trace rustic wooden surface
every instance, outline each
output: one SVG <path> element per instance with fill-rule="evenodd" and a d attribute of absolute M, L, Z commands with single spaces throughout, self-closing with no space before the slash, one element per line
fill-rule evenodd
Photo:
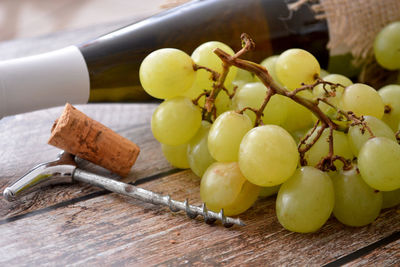
<path fill-rule="evenodd" d="M 252 208 L 240 216 L 246 222 L 247 226 L 225 229 L 219 224 L 209 226 L 199 219 L 189 220 L 182 212 L 172 213 L 165 208 L 131 199 L 84 184 L 52 186 L 42 191 L 31 194 L 13 203 L 6 202 L 0 194 L 0 266 L 63 266 L 68 265 L 91 266 L 95 265 L 134 266 L 161 265 L 247 265 L 251 266 L 296 265 L 322 265 L 377 266 L 400 265 L 400 206 L 385 210 L 372 225 L 358 228 L 346 227 L 332 217 L 319 232 L 311 234 L 298 234 L 283 230 L 275 216 L 274 198 L 259 199 Z M 129 176 L 123 180 L 160 193 L 169 194 L 178 201 L 187 199 L 194 204 L 200 204 L 199 193 L 199 180 L 190 170 L 181 170 L 171 167 L 162 156 L 160 147 L 151 134 L 149 121 L 156 104 L 98 104 L 77 106 L 80 110 L 138 144 L 141 149 L 141 153 Z M 59 150 L 46 144 L 54 121 L 62 113 L 62 107 L 49 109 L 3 118 L 0 122 L 0 191 L 37 164 L 55 159 Z M 98 26 L 41 37 L 0 43 L 0 60 L 43 52 L 82 42 L 129 22 L 119 22 L 114 24 Z M 118 178 L 104 170 L 94 169 L 105 175 Z M 89 165 L 83 165 L 82 168 L 95 169 Z"/>
<path fill-rule="evenodd" d="M 400 216 L 399 207 L 385 210 L 373 224 L 358 228 L 346 227 L 332 218 L 318 233 L 308 234 L 292 233 L 283 229 L 275 217 L 274 198 L 259 199 L 252 208 L 240 216 L 246 222 L 246 226 L 227 229 L 218 224 L 210 226 L 198 219 L 190 220 L 181 212 L 171 213 L 168 209 L 145 203 L 83 184 L 54 186 L 38 193 L 33 193 L 14 203 L 8 203 L 0 196 L 0 266 L 21 265 L 29 266 L 46 265 L 65 265 L 69 264 L 89 266 L 96 265 L 173 265 L 320 265 L 329 264 L 333 266 L 346 263 L 352 266 L 365 265 L 400 265 Z M 199 179 L 189 170 L 180 170 L 170 167 L 163 157 L 159 145 L 152 136 L 149 126 L 150 118 L 156 104 L 77 105 L 83 112 L 137 143 L 142 150 L 137 162 L 124 182 L 135 182 L 139 186 L 169 195 L 178 200 L 188 200 L 199 205 Z M 46 144 L 53 121 L 61 114 L 62 106 L 50 109 L 3 118 L 0 122 L 0 190 L 23 174 L 30 168 L 39 163 L 52 160 L 56 157 L 58 150 Z"/>

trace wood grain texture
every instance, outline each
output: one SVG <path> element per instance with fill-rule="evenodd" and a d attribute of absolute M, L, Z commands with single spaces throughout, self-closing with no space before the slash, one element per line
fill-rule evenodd
<path fill-rule="evenodd" d="M 62 113 L 62 106 L 52 109 L 39 111 L 5 118 L 0 121 L 0 190 L 3 191 L 6 186 L 17 179 L 37 164 L 55 159 L 60 150 L 46 144 L 50 134 L 50 130 L 54 120 Z M 137 143 L 142 150 L 137 161 L 128 177 L 124 178 L 124 182 L 132 182 L 156 174 L 166 172 L 172 169 L 163 157 L 160 146 L 151 134 L 149 121 L 156 104 L 141 104 L 131 105 L 84 105 L 78 107 L 89 116 L 118 132 L 123 136 Z M 61 185 L 52 187 L 47 190 L 31 194 L 18 201 L 11 203 L 4 200 L 1 194 L 0 199 L 0 218 L 19 214 L 42 208 L 98 191 L 98 189 L 85 185 Z M 104 169 L 92 168 L 93 171 L 117 178 Z"/>
<path fill-rule="evenodd" d="M 379 265 L 383 266 L 398 265 L 400 260 L 400 240 L 397 240 L 379 248 L 366 255 L 352 261 L 345 265 L 349 267 L 352 266 L 366 266 L 371 264 L 371 262 L 379 263 Z"/>
<path fill-rule="evenodd" d="M 165 266 L 186 265 L 228 265 L 237 266 L 272 265 L 323 265 L 338 261 L 386 238 L 400 229 L 400 207 L 385 210 L 373 224 L 358 228 L 346 227 L 332 217 L 321 230 L 312 234 L 297 234 L 284 230 L 276 219 L 274 198 L 259 199 L 254 206 L 241 216 L 248 226 L 225 229 L 219 224 L 210 227 L 198 218 L 194 220 L 188 219 L 182 212 L 172 213 L 166 208 L 155 206 L 82 184 L 56 186 L 25 197 L 20 201 L 10 204 L 0 197 L 0 266 L 17 265 L 33 266 L 40 265 L 125 265 L 134 266 L 161 265 Z M 163 157 L 160 147 L 151 134 L 149 121 L 156 104 L 120 104 L 116 105 L 89 105 L 77 106 L 85 113 L 137 143 L 143 150 L 125 182 L 142 181 L 140 186 L 164 194 L 169 194 L 175 199 L 183 201 L 187 198 L 194 204 L 200 204 L 199 193 L 199 179 L 189 170 L 180 171 L 172 168 Z M 46 144 L 53 121 L 61 114 L 62 106 L 52 109 L 39 111 L 6 118 L 0 121 L 0 190 L 23 174 L 26 170 L 43 161 L 53 160 L 58 150 Z M 348 263 L 355 265 L 393 265 L 400 264 L 398 239 L 359 256 Z M 82 167 L 108 175 L 107 171 L 83 163 Z"/>
<path fill-rule="evenodd" d="M 399 217 L 396 209 L 387 210 L 372 224 L 366 227 L 357 228 L 345 227 L 334 219 L 330 219 L 326 225 L 317 233 L 304 235 L 288 232 L 282 228 L 276 218 L 273 198 L 261 199 L 248 211 L 240 216 L 248 226 L 226 229 L 218 225 L 208 226 L 199 219 L 193 220 L 187 219 L 183 213 L 172 214 L 167 209 L 111 193 L 38 214 L 34 216 L 13 221 L 1 221 L 0 230 L 7 238 L 0 240 L 2 255 L 0 263 L 6 265 L 22 263 L 26 265 L 53 264 L 63 265 L 73 263 L 79 265 L 135 265 L 139 266 L 156 265 L 218 265 L 222 264 L 233 265 L 320 265 L 328 263 L 385 237 L 400 227 Z M 177 200 L 188 198 L 194 203 L 199 203 L 199 179 L 189 171 L 184 171 L 141 185 L 158 193 L 169 193 Z M 399 263 L 398 257 L 385 261 L 391 264 Z M 371 259 L 368 263 L 380 263 Z"/>

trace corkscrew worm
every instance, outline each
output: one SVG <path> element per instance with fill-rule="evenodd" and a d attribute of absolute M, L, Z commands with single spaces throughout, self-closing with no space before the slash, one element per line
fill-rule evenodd
<path fill-rule="evenodd" d="M 3 193 L 4 198 L 9 201 L 13 201 L 22 196 L 52 184 L 69 183 L 76 181 L 80 181 L 120 194 L 138 199 L 142 201 L 158 205 L 168 206 L 172 212 L 185 211 L 188 217 L 193 219 L 199 215 L 204 217 L 204 221 L 209 224 L 213 224 L 216 220 L 220 220 L 225 227 L 230 227 L 234 225 L 244 226 L 245 224 L 238 218 L 225 217 L 223 209 L 218 213 L 208 210 L 204 202 L 201 207 L 190 205 L 187 199 L 183 202 L 174 200 L 168 195 L 163 195 L 129 184 L 86 171 L 78 168 L 75 159 L 75 155 L 64 152 L 59 155 L 57 160 L 51 162 L 43 163 L 33 168 L 14 183 L 5 189 Z"/>

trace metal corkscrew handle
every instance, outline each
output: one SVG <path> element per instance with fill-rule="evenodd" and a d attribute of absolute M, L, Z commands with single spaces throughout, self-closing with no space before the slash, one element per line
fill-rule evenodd
<path fill-rule="evenodd" d="M 3 193 L 5 200 L 12 201 L 21 196 L 44 187 L 49 184 L 53 184 L 68 181 L 70 182 L 74 180 L 83 182 L 120 194 L 135 198 L 145 202 L 167 206 L 174 212 L 181 211 L 185 211 L 189 218 L 194 218 L 199 215 L 204 217 L 206 223 L 211 224 L 219 219 L 225 227 L 230 227 L 234 225 L 244 226 L 245 224 L 239 219 L 224 216 L 223 208 L 219 213 L 207 210 L 206 205 L 198 206 L 190 205 L 187 200 L 183 202 L 174 200 L 168 195 L 163 195 L 129 184 L 115 180 L 96 174 L 77 168 L 73 155 L 66 153 L 62 153 L 57 161 L 41 164 L 31 170 L 14 183 L 5 189 Z"/>

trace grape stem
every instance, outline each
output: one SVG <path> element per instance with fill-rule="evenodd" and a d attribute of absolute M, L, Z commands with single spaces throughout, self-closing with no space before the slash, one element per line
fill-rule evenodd
<path fill-rule="evenodd" d="M 195 70 L 200 69 L 204 69 L 212 73 L 211 79 L 214 81 L 211 92 L 207 96 L 205 102 L 204 108 L 205 112 L 204 111 L 205 116 L 203 116 L 206 120 L 211 121 L 216 119 L 216 113 L 215 100 L 218 95 L 220 91 L 224 91 L 228 95 L 231 100 L 236 92 L 237 86 L 234 87 L 232 95 L 224 85 L 227 76 L 230 68 L 232 64 L 224 61 L 222 63 L 222 73 L 217 76 L 215 75 L 215 71 L 205 67 L 196 65 L 194 66 Z M 233 58 L 237 58 L 241 56 L 247 52 L 255 47 L 255 44 L 250 37 L 246 34 L 241 34 L 242 42 L 242 49 L 233 55 Z M 217 79 L 213 78 L 217 77 Z"/>
<path fill-rule="evenodd" d="M 267 93 L 265 98 L 261 106 L 256 112 L 255 127 L 261 124 L 262 124 L 262 116 L 267 104 L 268 104 L 269 101 L 274 94 L 275 93 L 271 90 L 267 90 Z"/>
<path fill-rule="evenodd" d="M 313 134 L 317 128 L 320 122 L 318 119 L 317 121 L 310 132 L 303 138 L 300 141 L 298 146 L 298 150 L 300 155 L 300 164 L 303 166 L 307 165 L 307 162 L 305 158 L 305 154 L 313 145 L 319 138 L 326 127 L 320 127 L 318 130 L 316 135 L 313 140 L 309 143 L 307 143 L 308 140 Z"/>
<path fill-rule="evenodd" d="M 263 116 L 263 112 L 266 106 L 273 95 L 274 95 L 272 91 L 270 90 L 268 90 L 265 98 L 263 102 L 261 107 L 258 109 L 253 108 L 249 107 L 245 107 L 237 113 L 242 114 L 247 110 L 250 110 L 255 113 L 256 117 L 255 119 L 255 123 L 254 127 L 256 127 L 260 125 L 263 125 L 262 116 Z"/>
<path fill-rule="evenodd" d="M 325 93 L 325 96 L 329 97 L 333 97 L 336 96 L 336 90 L 339 86 L 340 87 L 346 88 L 342 84 L 325 81 L 320 78 L 319 77 L 317 81 L 319 84 L 323 84 L 323 89 Z M 326 87 L 328 85 L 330 85 L 330 91 L 328 91 Z"/>
<path fill-rule="evenodd" d="M 192 102 L 198 104 L 199 99 L 204 96 L 206 97 L 205 104 L 203 108 L 203 119 L 207 120 L 211 122 L 216 119 L 216 114 L 215 99 L 222 90 L 232 99 L 236 91 L 237 87 L 235 87 L 231 95 L 224 85 L 225 80 L 231 66 L 234 66 L 252 73 L 257 76 L 262 83 L 267 87 L 267 91 L 264 101 L 259 109 L 246 107 L 237 112 L 243 114 L 245 110 L 250 110 L 255 113 L 256 117 L 255 122 L 255 127 L 263 124 L 262 119 L 263 113 L 271 97 L 276 94 L 282 95 L 291 99 L 311 111 L 318 119 L 313 128 L 299 143 L 298 148 L 301 166 L 307 165 L 305 154 L 319 139 L 325 129 L 329 128 L 329 133 L 328 137 L 329 149 L 328 154 L 318 163 L 316 167 L 324 171 L 335 170 L 334 162 L 338 160 L 344 163 L 343 169 L 347 169 L 351 168 L 351 161 L 334 154 L 333 135 L 333 130 L 339 130 L 346 131 L 349 125 L 361 125 L 361 131 L 367 130 L 372 137 L 375 137 L 371 130 L 365 122 L 363 117 L 358 117 L 351 111 L 347 112 L 340 110 L 329 102 L 327 98 L 336 96 L 336 88 L 345 86 L 325 81 L 319 77 L 315 77 L 316 81 L 310 85 L 303 84 L 300 88 L 290 91 L 275 82 L 265 67 L 250 61 L 239 59 L 245 53 L 255 48 L 255 44 L 248 34 L 241 34 L 242 48 L 232 56 L 218 48 L 213 51 L 222 61 L 222 73 L 219 74 L 208 68 L 194 64 L 194 69 L 204 69 L 212 74 L 211 78 L 214 82 L 211 91 L 206 91 Z M 345 129 L 331 120 L 318 106 L 321 101 L 332 107 L 349 122 Z M 311 100 L 301 96 L 297 93 L 307 90 L 313 90 L 316 86 L 322 84 L 325 97 Z M 400 130 L 396 135 L 398 141 L 400 144 Z M 309 140 L 316 130 L 316 136 Z M 325 87 L 330 85 L 330 91 Z"/>
<path fill-rule="evenodd" d="M 222 66 L 223 68 L 221 75 L 217 82 L 213 84 L 213 87 L 210 94 L 206 99 L 205 105 L 205 109 L 210 113 L 216 114 L 216 112 L 214 112 L 215 108 L 215 100 L 220 91 L 223 90 L 226 77 L 229 71 L 230 65 L 223 62 Z M 214 115 L 213 117 L 214 121 L 216 119 L 216 115 Z"/>
<path fill-rule="evenodd" d="M 233 88 L 233 92 L 230 94 L 228 90 L 224 85 L 222 88 L 222 90 L 227 94 L 230 99 L 232 99 L 236 93 L 236 92 L 238 88 L 239 87 L 235 85 Z"/>
<path fill-rule="evenodd" d="M 334 129 L 339 127 L 326 115 L 320 110 L 317 104 L 313 101 L 309 100 L 286 89 L 277 84 L 269 74 L 266 68 L 258 64 L 245 60 L 231 56 L 222 50 L 218 48 L 213 51 L 221 58 L 222 61 L 226 63 L 248 71 L 254 73 L 268 89 L 266 94 L 271 94 L 271 96 L 275 94 L 279 94 L 290 98 L 296 102 L 302 105 L 308 109 L 312 112 L 320 119 L 321 123 L 323 123 Z M 261 106 L 265 108 L 265 104 Z"/>
<path fill-rule="evenodd" d="M 198 105 L 198 103 L 203 96 L 207 97 L 209 95 L 209 91 L 206 90 L 194 99 L 192 101 L 194 105 Z"/>
<path fill-rule="evenodd" d="M 323 171 L 327 171 L 331 170 L 332 171 L 336 171 L 336 167 L 333 163 L 337 160 L 342 161 L 344 165 L 342 169 L 347 170 L 351 169 L 351 161 L 347 160 L 343 157 L 338 155 L 334 155 L 333 138 L 333 129 L 329 128 L 328 142 L 329 146 L 329 150 L 328 155 L 323 158 L 319 162 L 315 167 Z"/>
<path fill-rule="evenodd" d="M 334 155 L 329 152 L 327 156 L 322 159 L 315 167 L 323 171 L 329 171 L 327 170 L 335 171 L 336 169 L 336 165 L 335 167 L 334 162 L 338 160 L 342 162 L 343 164 L 343 170 L 349 170 L 353 168 L 353 167 L 350 160 L 338 155 Z"/>
<path fill-rule="evenodd" d="M 242 114 L 246 110 L 252 110 L 256 115 L 255 126 L 262 124 L 262 117 L 264 110 L 270 99 L 273 95 L 278 94 L 282 95 L 291 99 L 310 110 L 318 119 L 311 132 L 304 138 L 300 142 L 298 148 L 301 165 L 306 165 L 305 153 L 317 142 L 326 128 L 329 128 L 329 134 L 328 138 L 329 146 L 329 150 L 328 155 L 321 160 L 316 166 L 323 171 L 331 170 L 335 170 L 334 161 L 338 160 L 344 162 L 344 168 L 351 166 L 351 162 L 337 155 L 334 155 L 333 136 L 333 131 L 340 127 L 330 119 L 318 106 L 320 101 L 326 102 L 332 106 L 326 99 L 318 99 L 313 101 L 299 95 L 298 93 L 305 90 L 313 90 L 314 87 L 323 83 L 323 88 L 327 97 L 336 95 L 335 89 L 342 85 L 324 81 L 317 76 L 314 83 L 310 85 L 303 84 L 300 88 L 290 91 L 282 87 L 276 82 L 273 79 L 266 68 L 256 63 L 238 58 L 248 51 L 254 49 L 255 45 L 251 38 L 246 34 L 241 34 L 242 44 L 242 49 L 232 56 L 218 48 L 213 51 L 223 61 L 224 71 L 222 75 L 226 77 L 226 72 L 230 66 L 235 66 L 239 68 L 250 72 L 257 76 L 259 79 L 268 89 L 263 103 L 259 109 L 249 108 L 245 108 L 238 112 Z M 321 128 L 318 128 L 316 136 L 309 142 L 306 142 L 316 130 L 319 123 Z M 351 122 L 358 118 L 349 114 L 346 118 Z M 216 85 L 211 93 L 212 97 L 218 93 L 218 88 Z M 328 92 L 326 88 L 327 84 L 331 86 L 332 91 Z M 209 107 L 213 98 L 209 97 L 207 100 Z M 219 80 L 219 88 L 221 85 L 221 80 Z M 365 127 L 370 130 L 369 127 Z"/>
<path fill-rule="evenodd" d="M 365 121 L 364 117 L 362 116 L 359 117 L 355 115 L 352 111 L 347 111 L 347 112 L 340 110 L 338 110 L 338 113 L 342 114 L 348 121 L 352 121 L 353 122 L 349 125 L 352 126 L 360 125 L 361 129 L 360 130 L 362 134 L 366 131 L 370 134 L 370 138 L 376 137 L 373 133 L 371 129 L 367 124 Z"/>
<path fill-rule="evenodd" d="M 193 67 L 194 70 L 196 71 L 200 69 L 205 69 L 203 70 L 207 71 L 211 73 L 211 78 L 213 81 L 217 81 L 219 78 L 220 74 L 218 72 L 211 69 L 207 67 L 196 64 L 194 64 Z"/>
<path fill-rule="evenodd" d="M 223 61 L 224 65 L 235 66 L 250 72 L 257 76 L 260 80 L 267 88 L 267 94 L 261 107 L 257 110 L 253 110 L 256 114 L 256 125 L 260 124 L 262 115 L 265 108 L 271 97 L 275 94 L 279 94 L 287 97 L 305 107 L 316 115 L 321 123 L 321 127 L 318 131 L 316 136 L 310 143 L 306 144 L 304 148 L 299 148 L 302 165 L 306 164 L 304 157 L 305 152 L 309 150 L 321 136 L 324 129 L 329 127 L 331 129 L 329 141 L 329 153 L 327 157 L 332 158 L 333 156 L 333 138 L 332 134 L 333 130 L 338 128 L 338 125 L 336 124 L 326 115 L 322 111 L 318 106 L 318 102 L 312 101 L 298 95 L 299 92 L 313 89 L 315 86 L 325 82 L 319 79 L 312 85 L 305 85 L 293 91 L 290 91 L 276 83 L 270 75 L 266 68 L 256 63 L 241 59 L 239 57 L 248 51 L 254 48 L 254 43 L 247 34 L 242 34 L 243 47 L 239 52 L 232 56 L 218 48 L 214 50 L 214 53 Z M 326 164 L 321 165 L 325 166 Z"/>
<path fill-rule="evenodd" d="M 203 120 L 207 120 L 207 121 L 211 122 L 216 119 L 216 113 L 215 100 L 218 94 L 221 90 L 225 91 L 231 99 L 233 95 L 231 96 L 228 91 L 224 86 L 224 82 L 229 71 L 229 66 L 223 63 L 223 69 L 222 74 L 205 66 L 200 65 L 196 64 L 193 65 L 193 69 L 196 71 L 202 69 L 206 71 L 211 73 L 211 79 L 214 83 L 213 84 L 213 89 L 210 91 L 206 90 L 196 98 L 192 100 L 193 104 L 198 105 L 199 100 L 204 96 L 205 98 L 205 104 L 202 110 L 202 114 Z"/>
<path fill-rule="evenodd" d="M 295 95 L 300 92 L 303 91 L 307 90 L 312 91 L 317 85 L 322 84 L 324 90 L 328 97 L 329 96 L 333 96 L 336 94 L 332 94 L 327 91 L 326 86 L 326 85 L 330 85 L 334 87 L 332 88 L 336 88 L 337 84 L 332 83 L 327 81 L 322 80 L 319 76 L 313 78 L 316 80 L 313 84 L 308 85 L 303 83 L 302 86 L 302 87 L 297 88 L 292 91 L 289 91 L 289 94 L 294 95 Z"/>
<path fill-rule="evenodd" d="M 318 102 L 322 102 L 328 105 L 336 110 L 338 109 L 332 104 L 328 101 L 328 98 L 324 97 L 322 98 L 317 98 L 316 102 L 317 101 Z"/>

